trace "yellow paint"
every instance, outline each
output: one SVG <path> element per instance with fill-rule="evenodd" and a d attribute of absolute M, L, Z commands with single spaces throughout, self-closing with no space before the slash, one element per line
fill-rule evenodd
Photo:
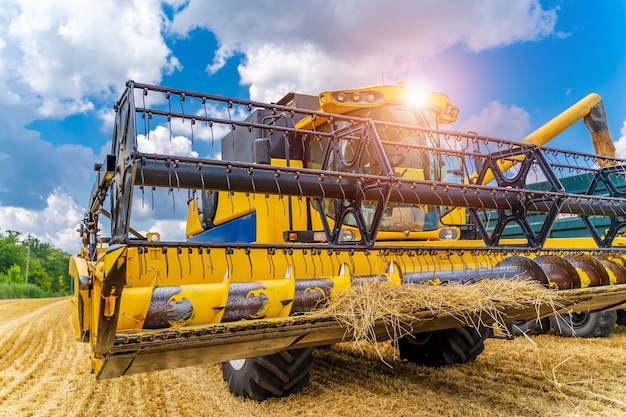
<path fill-rule="evenodd" d="M 573 105 L 533 132 L 521 140 L 524 143 L 540 145 L 545 144 L 576 122 L 589 114 L 592 107 L 601 102 L 601 97 L 595 93 L 591 93 Z"/>
<path fill-rule="evenodd" d="M 115 296 L 111 295 L 111 296 L 104 297 L 104 316 L 108 317 L 112 317 L 114 315 L 116 306 L 117 296 Z"/>
<path fill-rule="evenodd" d="M 102 302 L 101 291 L 102 285 L 102 281 L 94 279 L 92 281 L 91 305 L 90 324 L 90 336 L 89 341 L 92 349 L 95 353 L 95 348 L 98 336 L 98 325 L 100 310 L 100 303 Z"/>
<path fill-rule="evenodd" d="M 446 95 L 439 93 L 408 88 L 402 83 L 396 85 L 389 85 L 375 86 L 357 89 L 330 91 L 319 94 L 320 107 L 319 111 L 338 114 L 345 114 L 358 109 L 370 107 L 379 107 L 385 105 L 396 105 L 408 107 L 425 107 L 434 112 L 437 116 L 439 124 L 451 123 L 457 120 L 459 109 L 451 103 Z M 296 129 L 313 129 L 324 123 L 328 119 L 321 117 L 308 117 L 296 124 Z M 371 92 L 378 98 L 370 103 L 363 99 L 358 102 L 347 100 L 341 102 L 337 100 L 338 94 L 344 94 L 348 99 L 356 93 L 363 98 Z"/>
<path fill-rule="evenodd" d="M 92 373 L 96 375 L 98 375 L 102 369 L 104 365 L 104 361 L 101 357 L 97 356 L 93 356 L 91 361 L 92 365 Z"/>
<path fill-rule="evenodd" d="M 198 202 L 197 198 L 194 198 L 189 201 L 188 206 L 188 210 L 186 226 L 186 236 L 188 238 L 204 231 L 200 219 L 200 213 L 198 207 Z"/>
<path fill-rule="evenodd" d="M 210 284 L 188 285 L 181 286 L 181 292 L 173 296 L 168 300 L 168 304 L 173 301 L 180 303 L 183 299 L 187 299 L 193 307 L 193 315 L 183 323 L 177 323 L 177 325 L 193 325 L 220 322 L 225 308 L 228 294 L 228 287 L 229 281 L 225 280 L 217 284 Z"/>
<path fill-rule="evenodd" d="M 402 178 L 406 179 L 423 180 L 425 179 L 424 174 L 424 170 L 422 169 L 414 168 L 394 167 L 394 171 L 398 174 L 400 174 Z"/>
<path fill-rule="evenodd" d="M 118 331 L 137 329 L 142 329 L 149 306 L 152 293 L 152 287 L 131 287 L 124 289 L 122 296 L 118 321 Z"/>
<path fill-rule="evenodd" d="M 285 317 L 289 315 L 292 305 L 295 288 L 295 279 L 289 276 L 285 279 L 281 280 L 269 280 L 261 281 L 263 288 L 250 291 L 245 298 L 264 296 L 268 300 L 256 314 L 250 318 L 281 317 Z"/>
<path fill-rule="evenodd" d="M 400 286 L 402 283 L 402 272 L 400 267 L 396 262 L 392 261 L 389 266 L 389 270 L 387 276 L 387 281 L 393 285 Z"/>
<path fill-rule="evenodd" d="M 330 291 L 330 297 L 331 301 L 335 300 L 338 295 L 348 290 L 351 286 L 352 281 L 351 274 L 349 268 L 347 264 L 343 263 L 340 267 L 339 274 L 331 278 L 333 282 L 333 286 Z"/>
<path fill-rule="evenodd" d="M 589 287 L 591 283 L 591 279 L 589 277 L 581 268 L 576 267 L 576 272 L 577 270 L 580 280 L 581 284 L 581 288 L 585 288 Z"/>
<path fill-rule="evenodd" d="M 72 300 L 73 307 L 72 310 L 72 320 L 74 336 L 78 341 L 83 341 L 83 335 L 90 330 L 91 312 L 91 299 L 89 295 L 89 290 L 80 290 L 80 277 L 89 278 L 89 269 L 85 258 L 78 256 L 71 256 L 69 264 L 69 273 L 73 280 L 75 290 Z M 82 314 L 82 321 L 80 316 Z"/>
<path fill-rule="evenodd" d="M 214 220 L 214 225 L 220 225 L 232 220 L 236 219 L 254 212 L 254 207 L 251 200 L 253 198 L 242 193 L 224 192 L 220 191 L 218 195 L 218 201 L 217 208 Z M 254 198 L 259 199 L 258 195 Z"/>
<path fill-rule="evenodd" d="M 443 225 L 457 225 L 466 224 L 466 208 L 454 208 L 440 218 L 440 223 Z"/>
<path fill-rule="evenodd" d="M 617 278 L 613 272 L 609 268 L 605 268 L 605 269 L 607 272 L 609 277 L 609 281 L 611 285 L 615 285 L 617 280 Z"/>

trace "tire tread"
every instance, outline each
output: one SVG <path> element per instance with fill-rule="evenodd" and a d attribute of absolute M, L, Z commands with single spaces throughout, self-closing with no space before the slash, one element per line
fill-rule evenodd
<path fill-rule="evenodd" d="M 616 311 L 601 311 L 597 312 L 593 312 L 583 313 L 589 315 L 585 323 L 581 326 L 573 325 L 570 316 L 566 314 L 551 316 L 550 321 L 557 335 L 566 337 L 597 338 L 608 337 L 614 330 L 615 325 L 617 321 L 618 315 Z"/>
<path fill-rule="evenodd" d="M 223 378 L 227 383 L 230 390 L 235 395 L 260 401 L 273 397 L 283 397 L 298 392 L 308 385 L 311 369 L 313 365 L 312 348 L 305 348 L 281 352 L 271 355 L 248 358 L 241 370 L 236 370 L 227 362 L 222 363 Z"/>
<path fill-rule="evenodd" d="M 411 340 L 411 335 L 398 339 L 397 344 L 400 351 L 400 357 L 414 363 L 431 367 L 440 367 L 466 363 L 475 360 L 484 349 L 484 341 L 489 334 L 489 330 L 485 328 L 476 329 L 472 327 L 462 327 L 431 332 L 430 337 L 425 342 L 415 343 Z M 417 335 L 421 339 L 421 335 Z"/>

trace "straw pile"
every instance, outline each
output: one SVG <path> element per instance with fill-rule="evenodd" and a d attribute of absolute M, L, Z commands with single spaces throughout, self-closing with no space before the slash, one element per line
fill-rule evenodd
<path fill-rule="evenodd" d="M 546 306 L 555 312 L 561 305 L 562 297 L 555 291 L 547 289 L 537 282 L 524 280 L 482 280 L 472 285 L 407 285 L 397 286 L 381 281 L 355 286 L 338 296 L 336 301 L 315 314 L 334 316 L 357 341 L 365 341 L 376 345 L 375 324 L 382 323 L 390 339 L 412 333 L 413 326 L 423 320 L 433 317 L 452 317 L 466 325 L 476 327 L 486 324 L 495 324 L 506 330 L 504 311 L 532 308 L 539 312 L 539 306 Z"/>

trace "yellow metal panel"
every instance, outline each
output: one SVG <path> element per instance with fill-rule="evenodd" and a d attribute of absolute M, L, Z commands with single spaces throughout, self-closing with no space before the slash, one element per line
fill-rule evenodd
<path fill-rule="evenodd" d="M 81 290 L 81 276 L 84 280 L 89 278 L 89 269 L 85 258 L 78 256 L 71 256 L 69 264 L 69 273 L 73 280 L 75 289 L 72 301 L 73 306 L 72 311 L 72 318 L 74 337 L 80 341 L 86 341 L 84 338 L 85 333 L 89 331 L 91 318 L 91 302 L 88 289 Z"/>
<path fill-rule="evenodd" d="M 152 292 L 152 287 L 138 287 L 136 288 L 125 288 L 122 294 L 117 330 L 119 331 L 137 329 L 142 329 L 150 303 Z"/>
<path fill-rule="evenodd" d="M 193 307 L 193 313 L 191 317 L 183 323 L 178 323 L 178 325 L 193 325 L 220 322 L 227 302 L 229 280 L 216 284 L 181 285 L 181 292 L 175 295 L 170 299 L 179 302 L 184 298 L 188 300 Z M 177 323 L 169 323 L 173 326 Z"/>
<path fill-rule="evenodd" d="M 72 277 L 77 278 L 80 276 L 88 276 L 89 272 L 86 259 L 78 256 L 71 256 L 69 264 L 69 273 Z M 79 284 L 76 281 L 75 284 Z M 77 288 L 79 287 L 74 287 Z"/>
<path fill-rule="evenodd" d="M 352 277 L 347 263 L 343 263 L 340 268 L 338 275 L 331 277 L 333 282 L 333 286 L 330 291 L 330 297 L 331 301 L 336 300 L 337 296 L 351 288 Z"/>
<path fill-rule="evenodd" d="M 89 318 L 90 324 L 90 344 L 92 349 L 95 353 L 95 348 L 98 335 L 98 325 L 100 305 L 102 301 L 101 292 L 102 285 L 102 281 L 93 279 L 92 281 L 91 306 L 91 313 Z"/>
<path fill-rule="evenodd" d="M 254 212 L 254 208 L 252 198 L 254 197 L 247 196 L 243 193 L 236 193 L 219 191 L 217 208 L 214 220 L 214 225 L 219 225 Z"/>
<path fill-rule="evenodd" d="M 389 85 L 375 86 L 357 89 L 324 92 L 319 95 L 320 105 L 320 111 L 338 114 L 346 114 L 352 111 L 364 108 L 391 105 L 425 107 L 437 113 L 439 124 L 451 123 L 457 120 L 459 109 L 451 103 L 446 95 L 439 93 L 408 88 L 402 85 Z M 340 103 L 332 98 L 340 92 L 349 97 L 356 93 L 365 98 L 368 92 L 372 92 L 383 99 L 369 103 L 366 99 L 356 102 L 349 100 Z M 311 129 L 319 126 L 327 120 L 321 116 L 313 119 L 309 116 L 298 123 L 295 128 L 302 129 Z"/>
<path fill-rule="evenodd" d="M 198 202 L 197 198 L 194 198 L 189 201 L 188 206 L 188 210 L 186 226 L 186 236 L 188 238 L 204 231 L 204 229 L 200 221 L 200 215 L 198 207 Z"/>
<path fill-rule="evenodd" d="M 266 196 L 261 196 L 257 195 L 253 201 L 257 214 L 256 237 L 258 243 L 269 243 L 284 242 L 283 232 L 289 230 L 304 230 L 307 228 L 306 223 L 306 200 L 303 198 L 279 196 L 274 195 Z M 287 161 L 283 159 L 272 159 L 270 163 L 274 166 L 287 166 Z M 289 161 L 289 166 L 293 168 L 303 168 L 302 161 L 298 160 Z M 294 174 L 282 174 L 291 176 Z"/>
<path fill-rule="evenodd" d="M 466 224 L 466 208 L 456 208 L 451 210 L 440 218 L 440 223 L 444 225 L 459 225 Z"/>
<path fill-rule="evenodd" d="M 295 288 L 295 280 L 289 273 L 287 278 L 280 280 L 266 280 L 261 282 L 263 288 L 256 290 L 250 291 L 246 298 L 250 296 L 258 297 L 262 295 L 266 297 L 267 301 L 257 313 L 250 318 L 265 318 L 286 317 L 290 314 Z"/>

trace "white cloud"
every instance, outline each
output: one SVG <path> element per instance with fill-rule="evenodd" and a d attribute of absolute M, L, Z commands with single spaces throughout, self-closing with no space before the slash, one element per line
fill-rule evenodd
<path fill-rule="evenodd" d="M 87 100 L 60 100 L 56 98 L 50 98 L 45 100 L 44 100 L 41 106 L 38 110 L 38 113 L 45 118 L 62 118 L 65 116 L 80 113 L 85 113 L 94 109 L 94 104 Z"/>
<path fill-rule="evenodd" d="M 42 241 L 47 242 L 57 248 L 70 253 L 77 253 L 82 245 L 82 241 L 77 230 L 82 222 L 86 209 L 77 204 L 71 196 L 59 189 L 55 189 L 52 193 L 45 198 L 45 206 L 39 210 L 13 206 L 0 206 L 0 230 L 16 230 L 25 235 L 29 233 Z M 146 191 L 147 195 L 143 196 L 136 190 L 135 194 L 132 226 L 145 235 L 148 231 L 161 233 L 161 240 L 180 241 L 185 241 L 186 190 L 175 190 L 171 192 L 164 190 L 154 196 L 150 190 Z M 110 236 L 110 223 L 102 215 L 100 227 L 102 236 Z M 158 199 L 156 205 L 152 207 L 152 198 Z M 175 219 L 162 218 L 164 217 L 174 217 Z"/>
<path fill-rule="evenodd" d="M 460 131 L 469 132 L 474 132 L 481 136 L 485 136 L 511 140 L 520 140 L 528 133 L 530 126 L 530 118 L 527 112 L 523 109 L 513 105 L 511 106 L 504 105 L 498 101 L 493 101 L 477 115 L 471 116 L 468 120 L 456 124 L 455 129 Z"/>
<path fill-rule="evenodd" d="M 0 75 L 7 75 L 1 83 L 2 89 L 23 96 L 34 97 L 41 101 L 39 111 L 41 115 L 58 117 L 93 110 L 92 100 L 115 98 L 121 80 L 137 78 L 147 82 L 159 82 L 162 75 L 180 68 L 180 64 L 166 45 L 161 34 L 167 23 L 158 0 L 115 0 L 94 2 L 79 0 L 5 0 L 0 11 L 0 33 L 4 33 L 2 41 L 5 46 L 0 49 Z"/>
<path fill-rule="evenodd" d="M 113 126 L 114 126 L 116 114 L 113 108 L 105 108 L 97 110 L 97 116 L 101 123 L 101 127 L 100 131 L 106 133 L 111 132 Z"/>
<path fill-rule="evenodd" d="M 185 232 L 186 234 L 186 222 L 177 220 L 158 220 L 140 232 L 145 236 L 149 232 L 156 232 L 160 234 L 161 241 L 185 241 L 186 239 Z"/>
<path fill-rule="evenodd" d="M 163 126 L 158 126 L 147 135 L 142 134 L 138 135 L 138 150 L 145 153 L 158 154 L 163 154 L 179 156 L 186 156 L 197 157 L 198 153 L 192 150 L 192 145 L 191 140 L 184 136 L 180 136 L 172 135 L 170 130 Z"/>
<path fill-rule="evenodd" d="M 96 113 L 110 133 L 113 126 L 112 102 L 117 99 L 124 79 L 137 79 L 143 82 L 159 83 L 163 75 L 180 69 L 181 65 L 166 44 L 163 35 L 169 23 L 162 6 L 166 3 L 177 9 L 182 3 L 178 0 L 117 0 L 97 1 L 71 0 L 0 0 L 0 111 L 3 127 L 0 136 L 2 159 L 0 166 L 0 228 L 10 223 L 11 227 L 25 233 L 30 232 L 58 247 L 75 249 L 80 240 L 71 221 L 74 201 L 86 201 L 90 193 L 93 161 L 101 161 L 104 155 L 96 155 L 87 145 L 91 138 L 85 138 L 84 145 L 57 145 L 63 138 L 54 138 L 55 144 L 42 139 L 38 132 L 24 128 L 36 119 L 59 118 L 74 114 Z M 102 110 L 102 103 L 106 103 L 107 110 Z M 37 223 L 38 231 L 30 230 Z M 102 148 L 107 153 L 109 145 Z"/>
<path fill-rule="evenodd" d="M 256 100 L 275 100 L 292 88 L 302 92 L 317 92 L 348 81 L 355 86 L 379 82 L 381 71 L 389 79 L 397 80 L 423 70 L 421 64 L 424 59 L 453 46 L 460 45 L 474 52 L 505 46 L 516 42 L 537 40 L 551 35 L 556 22 L 556 10 L 543 10 L 538 0 L 523 0 L 512 2 L 485 0 L 466 2 L 447 0 L 382 2 L 373 0 L 332 0 L 310 3 L 274 1 L 254 2 L 243 1 L 213 2 L 191 0 L 175 17 L 170 30 L 183 36 L 196 28 L 205 28 L 213 32 L 220 45 L 208 70 L 215 73 L 233 54 L 240 53 L 245 57 L 239 68 L 243 84 L 250 84 L 251 97 Z"/>
<path fill-rule="evenodd" d="M 29 233 L 43 241 L 48 242 L 56 248 L 75 254 L 81 246 L 81 239 L 76 230 L 82 221 L 85 210 L 76 203 L 71 196 L 59 190 L 54 190 L 46 199 L 46 206 L 40 210 L 29 210 L 19 207 L 8 206 L 0 207 L 0 228 L 5 231 L 10 229 L 19 231 L 24 235 Z"/>
<path fill-rule="evenodd" d="M 621 158 L 626 159 L 626 119 L 621 129 L 620 130 L 620 138 L 616 141 L 615 142 L 616 153 L 617 157 Z"/>
<path fill-rule="evenodd" d="M 228 60 L 237 52 L 233 49 L 221 48 L 216 51 L 212 64 L 208 65 L 206 69 L 207 73 L 211 75 L 215 73 L 225 65 Z"/>
<path fill-rule="evenodd" d="M 142 118 L 138 123 L 137 129 L 140 140 L 140 150 L 152 153 L 175 153 L 179 155 L 197 156 L 184 151 L 191 151 L 191 146 L 198 141 L 203 141 L 205 146 L 210 145 L 213 155 L 219 147 L 219 141 L 233 130 L 230 121 L 241 121 L 247 118 L 254 109 L 232 102 L 230 107 L 224 102 L 208 100 L 204 102 L 197 98 L 189 97 L 185 98 L 184 105 L 177 95 L 171 95 L 169 99 L 163 94 L 153 92 L 144 96 L 141 89 L 135 89 L 135 102 L 137 107 L 166 112 L 172 111 L 185 114 L 188 118 L 172 117 L 168 120 L 166 116 L 154 114 Z M 99 113 L 101 120 L 107 120 L 112 126 L 115 115 L 114 113 L 103 112 Z M 152 139 L 154 135 L 157 143 L 147 143 L 145 138 Z M 201 119 L 210 118 L 216 121 L 211 123 Z M 183 142 L 188 143 L 189 147 L 181 148 Z M 190 115 L 198 119 L 189 120 Z M 169 143 L 178 136 L 174 144 Z"/>
<path fill-rule="evenodd" d="M 267 44 L 257 50 L 249 52 L 245 63 L 238 66 L 242 84 L 250 84 L 250 95 L 253 100 L 257 99 L 268 102 L 276 101 L 283 97 L 287 92 L 296 91 L 307 94 L 317 94 L 321 91 L 336 88 L 342 88 L 348 85 L 354 85 L 360 80 L 370 80 L 369 84 L 380 73 L 371 71 L 375 64 L 371 57 L 364 57 L 356 66 L 354 63 L 334 60 L 310 43 L 304 43 L 296 50 L 286 50 L 275 45 Z"/>

